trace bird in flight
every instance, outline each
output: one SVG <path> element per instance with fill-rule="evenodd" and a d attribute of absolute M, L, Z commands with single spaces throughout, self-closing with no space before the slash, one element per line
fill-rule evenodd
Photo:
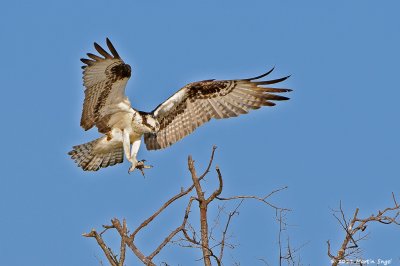
<path fill-rule="evenodd" d="M 123 162 L 124 155 L 131 164 L 128 173 L 138 169 L 144 174 L 143 170 L 152 167 L 145 164 L 145 160 L 138 161 L 137 156 L 143 135 L 147 150 L 156 150 L 165 148 L 175 143 L 191 133 L 198 127 L 207 122 L 213 118 L 218 119 L 233 117 L 247 113 L 251 110 L 258 109 L 263 106 L 275 106 L 274 101 L 288 100 L 289 98 L 275 94 L 292 91 L 288 89 L 269 86 L 286 80 L 289 76 L 271 80 L 259 80 L 271 73 L 273 69 L 264 74 L 252 78 L 231 80 L 207 80 L 190 83 L 186 85 L 150 112 L 139 111 L 131 107 L 131 103 L 125 93 L 125 89 L 128 81 L 131 76 L 131 67 L 123 61 L 111 42 L 107 37 L 106 43 L 110 53 L 96 43 L 93 44 L 99 55 L 88 53 L 87 56 L 91 59 L 80 59 L 84 63 L 83 70 L 83 83 L 85 87 L 85 96 L 80 124 L 84 130 L 90 130 L 94 125 L 103 136 L 87 143 L 75 146 L 68 154 L 84 171 L 94 171 Z"/>

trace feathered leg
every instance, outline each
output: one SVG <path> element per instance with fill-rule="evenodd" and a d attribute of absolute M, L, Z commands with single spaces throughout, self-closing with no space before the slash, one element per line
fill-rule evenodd
<path fill-rule="evenodd" d="M 129 132 L 126 130 L 122 130 L 123 150 L 124 149 L 125 156 L 129 162 L 130 161 L 133 165 L 134 162 L 131 159 L 130 139 Z"/>
<path fill-rule="evenodd" d="M 136 159 L 137 154 L 139 150 L 141 143 L 141 139 L 137 139 L 139 140 L 135 140 L 132 144 L 131 148 L 131 152 L 130 156 L 131 158 L 135 158 Z"/>
<path fill-rule="evenodd" d="M 123 144 L 125 155 L 127 158 L 131 163 L 131 167 L 129 168 L 128 173 L 132 172 L 136 169 L 138 169 L 141 171 L 142 175 L 144 175 L 144 171 L 142 170 L 147 169 L 152 167 L 152 166 L 144 164 L 144 160 L 140 161 L 137 160 L 137 154 L 139 150 L 141 142 L 141 139 L 134 140 L 131 147 L 130 148 L 130 143 L 129 134 L 125 133 L 125 131 L 123 131 Z"/>

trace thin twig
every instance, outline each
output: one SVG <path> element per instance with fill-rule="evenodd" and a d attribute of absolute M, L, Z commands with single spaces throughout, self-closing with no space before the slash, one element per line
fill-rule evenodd
<path fill-rule="evenodd" d="M 192 203 L 194 199 L 195 198 L 191 197 L 187 206 L 185 212 L 184 218 L 182 224 L 170 233 L 158 247 L 153 251 L 151 255 L 147 256 L 150 260 L 154 258 L 162 249 L 166 245 L 168 244 L 177 233 L 184 230 L 188 219 Z"/>
<path fill-rule="evenodd" d="M 222 239 L 220 243 L 221 244 L 220 249 L 219 261 L 222 261 L 223 256 L 224 252 L 225 244 L 226 246 L 225 240 L 226 242 L 226 236 L 231 220 L 234 215 L 238 214 L 238 210 L 243 202 L 244 200 L 242 199 L 233 211 L 229 213 L 227 221 L 225 225 L 225 226 L 224 230 L 222 234 Z"/>
<path fill-rule="evenodd" d="M 288 186 L 287 186 L 280 188 L 272 191 L 272 192 L 267 195 L 263 197 L 254 196 L 250 195 L 244 195 L 228 197 L 215 197 L 219 200 L 223 201 L 239 199 L 255 199 L 264 203 L 277 210 L 281 210 L 290 211 L 290 209 L 278 207 L 272 204 L 266 200 L 274 194 L 288 188 Z"/>
<path fill-rule="evenodd" d="M 339 211 L 341 215 L 341 220 L 334 214 L 333 215 L 339 222 L 342 227 L 346 233 L 339 250 L 338 250 L 336 255 L 333 255 L 331 251 L 331 245 L 328 239 L 327 243 L 327 255 L 331 258 L 332 262 L 332 266 L 337 266 L 339 263 L 339 261 L 346 259 L 355 254 L 362 252 L 359 247 L 358 242 L 366 238 L 368 234 L 366 234 L 354 240 L 354 235 L 358 232 L 364 232 L 366 228 L 368 223 L 373 222 L 378 222 L 384 224 L 392 224 L 400 225 L 400 221 L 398 221 L 400 214 L 400 207 L 397 203 L 396 199 L 392 191 L 392 196 L 394 204 L 394 207 L 390 207 L 386 208 L 382 211 L 379 210 L 376 215 L 372 214 L 371 216 L 362 219 L 358 217 L 359 210 L 357 207 L 351 220 L 348 223 L 340 202 L 340 207 Z M 385 214 L 392 211 L 397 211 L 391 216 Z M 352 246 L 348 246 L 351 241 L 353 244 Z"/>

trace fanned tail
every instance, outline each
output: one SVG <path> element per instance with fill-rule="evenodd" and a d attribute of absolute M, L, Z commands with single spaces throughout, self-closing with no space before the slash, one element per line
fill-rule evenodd
<path fill-rule="evenodd" d="M 95 151 L 94 148 L 103 138 L 99 138 L 92 141 L 81 145 L 73 146 L 73 150 L 68 153 L 71 157 L 77 164 L 80 167 L 85 171 L 94 171 L 123 162 L 123 150 L 122 145 L 119 147 L 113 147 L 109 150 Z"/>

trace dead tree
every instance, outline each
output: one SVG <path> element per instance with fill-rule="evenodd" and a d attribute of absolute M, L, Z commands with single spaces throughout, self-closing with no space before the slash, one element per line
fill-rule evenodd
<path fill-rule="evenodd" d="M 104 253 L 110 265 L 115 266 L 124 266 L 127 247 L 131 250 L 136 257 L 145 265 L 154 265 L 154 259 L 167 244 L 176 244 L 182 247 L 189 247 L 201 250 L 204 265 L 208 266 L 212 265 L 212 261 L 218 265 L 222 265 L 225 247 L 233 247 L 227 241 L 227 233 L 233 217 L 237 214 L 243 200 L 252 199 L 259 201 L 268 206 L 274 209 L 281 215 L 287 209 L 276 206 L 268 201 L 271 196 L 278 192 L 287 188 L 286 186 L 275 190 L 263 197 L 244 195 L 225 197 L 221 196 L 223 188 L 223 178 L 220 170 L 218 166 L 215 168 L 218 180 L 218 187 L 207 197 L 202 187 L 202 182 L 206 176 L 210 171 L 213 161 L 216 147 L 214 145 L 207 168 L 201 175 L 197 174 L 192 157 L 188 156 L 188 167 L 191 175 L 192 185 L 176 194 L 167 201 L 155 212 L 150 217 L 145 220 L 130 234 L 125 219 L 121 221 L 117 218 L 113 218 L 110 225 L 103 225 L 104 230 L 99 233 L 94 229 L 90 232 L 82 235 L 88 237 L 95 238 L 98 244 Z M 146 227 L 174 202 L 186 196 L 189 198 L 185 209 L 183 213 L 182 222 L 169 234 L 161 241 L 154 251 L 149 254 L 145 255 L 137 245 L 135 241 L 135 237 L 140 231 Z M 235 209 L 227 214 L 228 216 L 226 222 L 222 228 L 221 236 L 218 240 L 213 232 L 214 227 L 209 226 L 210 217 L 208 215 L 209 205 L 218 201 L 233 201 L 235 200 L 239 201 Z M 121 238 L 118 256 L 105 242 L 102 235 L 109 230 L 116 230 Z M 196 229 L 190 224 L 189 220 L 193 202 L 198 202 L 200 228 Z M 222 207 L 219 212 L 222 213 Z"/>
<path fill-rule="evenodd" d="M 343 262 L 347 264 L 352 263 L 362 265 L 362 261 L 359 257 L 361 250 L 359 246 L 359 242 L 365 239 L 368 235 L 368 234 L 364 232 L 369 224 L 375 222 L 383 224 L 391 224 L 400 225 L 399 214 L 400 216 L 400 206 L 397 202 L 393 192 L 392 195 L 394 206 L 386 208 L 382 211 L 379 210 L 377 214 L 373 214 L 366 218 L 358 218 L 359 209 L 357 207 L 351 219 L 346 219 L 341 203 L 338 210 L 333 213 L 334 216 L 338 221 L 345 232 L 345 236 L 339 249 L 335 255 L 332 254 L 331 249 L 331 245 L 329 239 L 327 242 L 328 255 L 331 260 L 332 266 L 336 266 L 340 263 Z M 339 218 L 337 214 L 339 214 Z"/>

